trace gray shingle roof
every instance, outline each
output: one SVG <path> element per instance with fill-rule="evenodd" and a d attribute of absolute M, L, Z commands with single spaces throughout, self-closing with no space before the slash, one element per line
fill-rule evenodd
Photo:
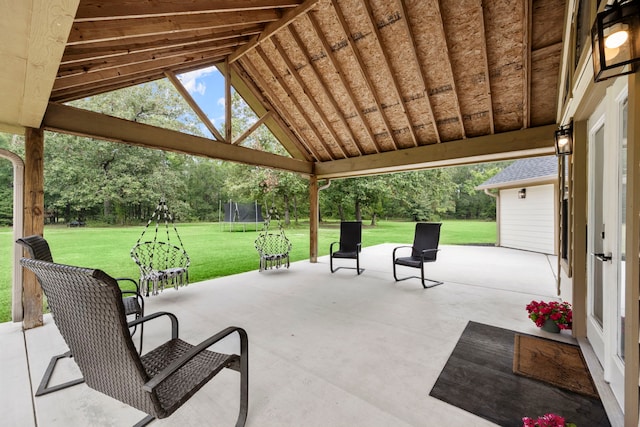
<path fill-rule="evenodd" d="M 528 180 L 533 180 L 537 178 L 544 179 L 549 179 L 557 176 L 557 158 L 552 155 L 542 157 L 530 158 L 518 160 L 478 186 L 477 189 L 491 188 L 500 187 L 507 183 Z"/>

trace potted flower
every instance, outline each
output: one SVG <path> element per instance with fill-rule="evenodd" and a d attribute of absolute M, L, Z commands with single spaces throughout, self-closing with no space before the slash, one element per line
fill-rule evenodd
<path fill-rule="evenodd" d="M 571 329 L 572 325 L 572 314 L 571 303 L 554 301 L 548 302 L 534 300 L 526 306 L 530 319 L 539 327 L 548 332 L 558 333 L 562 329 Z"/>
<path fill-rule="evenodd" d="M 567 423 L 564 418 L 556 414 L 550 413 L 535 419 L 527 417 L 522 418 L 523 423 L 523 427 L 578 427 L 573 423 Z"/>

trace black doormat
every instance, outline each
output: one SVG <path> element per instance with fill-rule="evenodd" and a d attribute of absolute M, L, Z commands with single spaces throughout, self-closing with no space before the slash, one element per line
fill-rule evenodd
<path fill-rule="evenodd" d="M 576 424 L 580 427 L 611 426 L 600 399 L 568 391 L 543 382 L 513 374 L 514 331 L 473 322 L 469 322 L 430 393 L 434 397 L 502 426 L 509 427 L 522 427 L 522 417 L 527 416 L 533 418 L 549 413 L 555 413 Z"/>

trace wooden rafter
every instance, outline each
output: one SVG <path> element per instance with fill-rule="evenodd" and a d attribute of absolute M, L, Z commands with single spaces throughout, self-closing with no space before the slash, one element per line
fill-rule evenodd
<path fill-rule="evenodd" d="M 76 16 L 76 21 L 110 19 L 115 17 L 126 18 L 166 15 L 192 14 L 219 11 L 234 12 L 280 8 L 296 7 L 301 0 L 244 0 L 240 1 L 226 0 L 191 0 L 187 2 L 177 2 L 173 0 L 153 0 L 153 8 L 149 8 L 149 3 L 138 0 L 127 0 L 91 1 L 84 0 L 80 4 Z"/>
<path fill-rule="evenodd" d="M 253 81 L 261 88 L 265 91 L 268 86 L 262 75 L 258 72 L 250 61 L 245 57 L 236 63 L 241 63 L 247 70 Z M 310 153 L 315 161 L 320 161 L 322 157 L 313 145 L 307 143 L 305 139 L 297 128 L 293 124 L 289 124 L 289 129 L 297 135 L 296 140 L 300 142 L 306 151 Z M 280 100 L 274 97 L 269 99 L 278 111 L 286 111 L 286 110 Z"/>
<path fill-rule="evenodd" d="M 146 35 L 129 38 L 123 41 L 119 40 L 112 40 L 93 42 L 77 45 L 67 46 L 60 64 L 66 64 L 93 58 L 93 59 L 104 58 L 119 55 L 125 55 L 156 50 L 161 48 L 165 49 L 202 43 L 249 37 L 259 33 L 262 29 L 262 25 L 258 24 L 236 26 L 232 29 L 225 28 L 217 29 L 201 29 L 184 32 Z"/>
<path fill-rule="evenodd" d="M 229 64 L 228 60 L 225 60 L 225 65 L 223 73 L 224 77 L 224 87 L 225 103 L 224 107 L 225 115 L 225 142 L 230 143 L 232 142 L 232 111 L 231 80 L 230 73 Z"/>
<path fill-rule="evenodd" d="M 330 160 L 335 160 L 335 156 L 331 148 L 326 143 L 322 137 L 314 121 L 300 103 L 294 95 L 284 79 L 278 72 L 274 65 L 267 56 L 261 46 L 258 46 L 255 51 L 265 64 L 273 76 L 280 86 L 286 93 L 289 99 L 293 104 L 313 134 L 315 138 L 319 141 Z"/>
<path fill-rule="evenodd" d="M 265 30 L 260 35 L 256 36 L 247 44 L 242 47 L 229 57 L 229 62 L 232 63 L 242 57 L 249 51 L 259 46 L 263 42 L 268 39 L 281 29 L 289 25 L 300 16 L 305 14 L 314 7 L 315 7 L 319 0 L 306 0 L 300 5 L 294 9 L 287 11 L 281 19 L 266 26 Z"/>
<path fill-rule="evenodd" d="M 422 69 L 420 61 L 417 55 L 416 49 L 412 49 L 411 52 L 413 60 L 414 61 L 421 87 L 427 102 L 429 119 L 432 124 L 434 133 L 436 136 L 438 144 L 441 141 L 440 136 L 437 128 L 431 100 L 427 90 L 427 85 L 424 73 Z M 404 18 L 402 21 L 408 36 L 411 46 L 416 46 L 416 44 L 409 20 L 409 16 L 405 0 L 399 0 L 401 5 Z"/>
<path fill-rule="evenodd" d="M 283 60 L 288 69 L 288 73 L 292 76 L 305 95 L 307 99 L 313 106 L 321 120 L 322 123 L 332 136 L 343 157 L 348 157 L 343 148 L 340 142 L 340 139 L 318 103 L 311 94 L 309 89 L 302 79 L 298 72 L 296 72 L 295 65 L 292 63 L 285 50 L 277 39 L 277 37 L 273 37 L 272 42 Z"/>
<path fill-rule="evenodd" d="M 479 9 L 481 29 L 480 34 L 482 34 L 481 47 L 481 54 L 483 58 L 484 66 L 486 90 L 487 100 L 487 110 L 489 113 L 490 134 L 495 134 L 495 128 L 492 99 L 491 90 L 491 80 L 489 70 L 487 47 L 487 42 L 485 30 L 484 17 L 484 12 L 481 0 L 478 0 L 477 6 Z"/>
<path fill-rule="evenodd" d="M 376 149 L 376 152 L 381 152 L 382 150 L 370 126 L 357 102 L 357 98 L 346 80 L 344 71 L 339 64 L 328 42 L 322 33 L 322 31 L 317 21 L 312 14 L 308 14 L 307 17 L 313 28 L 316 36 L 321 43 L 325 52 L 337 74 L 345 90 L 348 94 L 351 101 L 370 138 Z"/>
<path fill-rule="evenodd" d="M 341 24 L 344 31 L 344 34 L 357 63 L 361 74 L 366 84 L 371 95 L 375 101 L 376 105 L 384 126 L 385 131 L 388 135 L 393 145 L 394 149 L 398 150 L 398 144 L 387 116 L 385 114 L 382 107 L 382 103 L 370 77 L 366 70 L 363 58 L 349 33 L 348 25 L 340 7 L 332 3 L 332 6 Z"/>
<path fill-rule="evenodd" d="M 93 42 L 106 40 L 123 39 L 138 36 L 187 31 L 199 29 L 233 28 L 235 26 L 256 23 L 266 23 L 276 21 L 281 18 L 278 10 L 259 10 L 247 12 L 221 12 L 205 13 L 194 15 L 177 15 L 170 18 L 162 17 L 123 19 L 78 22 L 74 24 L 69 36 L 68 45 L 83 44 L 89 40 Z"/>
<path fill-rule="evenodd" d="M 243 68 L 240 60 L 233 64 L 229 64 L 231 78 L 233 86 L 236 90 L 258 116 L 263 116 L 276 108 L 263 94 L 256 85 L 255 81 L 249 78 L 248 73 Z M 272 114 L 265 120 L 265 124 L 270 131 L 281 143 L 293 157 L 307 161 L 315 161 L 313 152 L 299 137 L 280 114 Z M 219 64 L 218 68 L 222 68 Z"/>
<path fill-rule="evenodd" d="M 461 134 L 462 138 L 466 138 L 466 134 L 462 117 L 462 113 L 460 108 L 460 104 L 458 96 L 458 92 L 455 81 L 452 64 L 451 57 L 449 50 L 449 46 L 451 43 L 448 39 L 446 30 L 445 29 L 445 23 L 442 16 L 440 3 L 444 0 L 438 0 L 434 3 L 437 7 L 437 14 L 440 20 L 440 36 L 444 40 L 447 52 L 446 53 L 447 58 L 446 65 L 448 68 L 449 74 L 451 77 L 450 83 L 453 95 L 455 97 L 456 113 L 460 126 Z"/>
<path fill-rule="evenodd" d="M 200 119 L 202 122 L 217 140 L 222 142 L 224 139 L 204 111 L 200 107 L 174 73 L 170 71 L 168 71 L 164 74 Z"/>
<path fill-rule="evenodd" d="M 58 77 L 65 77 L 125 66 L 139 64 L 160 59 L 181 56 L 195 56 L 204 54 L 218 56 L 217 51 L 227 51 L 247 42 L 248 38 L 238 38 L 223 42 L 213 41 L 161 49 L 161 48 L 142 52 L 117 55 L 105 58 L 88 59 L 69 64 L 61 64 L 58 73 Z"/>
<path fill-rule="evenodd" d="M 315 63 L 309 60 L 311 56 L 309 50 L 304 44 L 299 35 L 293 26 L 289 27 L 289 32 L 299 49 L 301 49 L 305 56 L 310 67 L 309 69 L 313 72 L 315 78 L 322 87 L 326 87 Z M 360 143 L 356 139 L 351 128 L 348 124 L 340 107 L 334 96 L 332 91 L 326 91 L 326 94 L 335 111 L 337 116 L 343 124 L 344 128 L 348 131 L 350 138 L 354 145 L 358 153 L 363 154 L 364 150 Z M 370 137 L 373 137 L 372 133 Z"/>
<path fill-rule="evenodd" d="M 258 119 L 256 122 L 234 141 L 232 141 L 232 144 L 241 145 L 244 140 L 249 136 L 268 119 L 272 116 L 271 112 L 267 110 L 267 113 Z"/>
<path fill-rule="evenodd" d="M 389 53 L 382 44 L 382 39 L 380 31 L 376 23 L 375 25 L 373 11 L 370 2 L 367 0 L 360 0 L 367 10 L 367 23 L 370 29 L 375 35 L 375 39 L 378 49 L 382 52 L 387 73 L 391 78 L 393 82 L 392 89 L 402 109 L 402 113 L 406 119 L 408 129 L 414 146 L 418 146 L 418 140 L 412 125 L 412 121 L 408 111 L 406 103 L 402 95 L 399 81 L 396 74 L 393 69 Z M 382 103 L 378 100 L 377 100 L 378 104 Z"/>
<path fill-rule="evenodd" d="M 531 59 L 532 37 L 532 22 L 531 13 L 533 0 L 524 0 L 523 3 L 524 8 L 523 13 L 523 57 L 523 72 L 524 76 L 523 87 L 523 128 L 528 128 L 531 120 L 530 100 L 531 94 Z"/>

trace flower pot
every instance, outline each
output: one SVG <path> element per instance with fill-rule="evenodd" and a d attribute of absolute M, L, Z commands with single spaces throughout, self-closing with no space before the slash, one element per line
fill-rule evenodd
<path fill-rule="evenodd" d="M 544 331 L 552 333 L 557 333 L 561 332 L 559 327 L 554 320 L 550 319 L 547 319 L 541 328 Z"/>

